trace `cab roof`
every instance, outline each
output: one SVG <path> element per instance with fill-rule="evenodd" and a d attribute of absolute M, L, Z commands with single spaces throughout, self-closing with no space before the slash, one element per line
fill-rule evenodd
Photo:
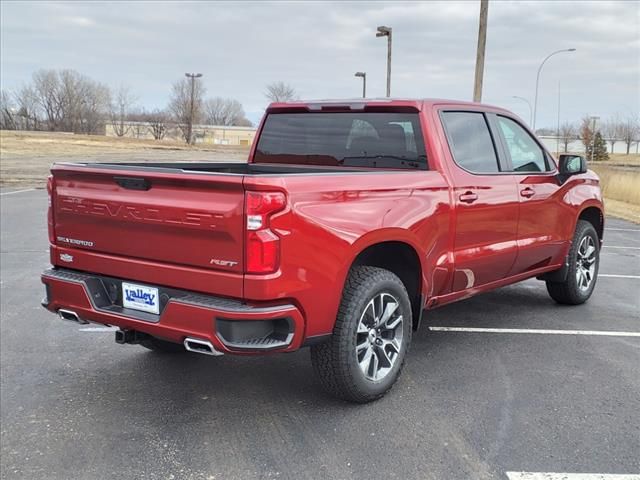
<path fill-rule="evenodd" d="M 336 99 L 301 100 L 282 102 L 276 102 L 272 103 L 268 106 L 267 111 L 288 110 L 324 111 L 331 110 L 362 110 L 369 107 L 382 108 L 389 107 L 411 108 L 420 111 L 441 104 L 464 107 L 471 107 L 489 110 L 507 111 L 502 108 L 486 104 L 474 102 L 446 99 L 440 99 L 428 98 L 424 99 L 392 97 L 390 98 L 384 97 L 382 98 L 358 98 Z"/>

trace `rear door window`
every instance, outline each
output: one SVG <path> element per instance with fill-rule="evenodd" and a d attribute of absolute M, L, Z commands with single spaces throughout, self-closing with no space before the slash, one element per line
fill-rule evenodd
<path fill-rule="evenodd" d="M 381 112 L 308 113 L 273 113 L 268 115 L 258 141 L 254 158 L 255 163 L 281 163 L 357 167 L 406 169 L 427 169 L 427 163 L 425 149 L 420 126 L 418 113 L 403 113 Z"/>
<path fill-rule="evenodd" d="M 452 155 L 456 164 L 469 172 L 479 174 L 499 172 L 498 159 L 492 137 L 484 114 L 480 112 L 445 111 L 440 114 L 444 125 Z"/>

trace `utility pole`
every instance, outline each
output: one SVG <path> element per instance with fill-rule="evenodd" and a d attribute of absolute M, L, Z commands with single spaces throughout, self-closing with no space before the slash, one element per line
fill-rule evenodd
<path fill-rule="evenodd" d="M 475 102 L 481 102 L 482 96 L 483 81 L 486 39 L 487 26 L 488 10 L 488 0 L 480 0 L 480 9 L 479 28 L 477 50 L 474 87 L 473 100 Z"/>
<path fill-rule="evenodd" d="M 186 77 L 191 79 L 190 104 L 189 116 L 188 123 L 187 132 L 188 144 L 193 144 L 193 123 L 194 107 L 195 83 L 195 79 L 202 77 L 202 73 L 185 73 Z"/>
<path fill-rule="evenodd" d="M 591 162 L 595 161 L 594 160 L 595 141 L 596 131 L 596 121 L 601 117 L 595 116 L 591 116 L 590 119 L 591 119 L 593 123 L 592 132 L 592 145 L 591 158 Z"/>
<path fill-rule="evenodd" d="M 360 77 L 363 79 L 363 83 L 362 98 L 366 98 L 366 72 L 356 72 L 354 76 L 356 77 Z"/>
<path fill-rule="evenodd" d="M 392 50 L 392 27 L 380 26 L 377 29 L 376 37 L 387 37 L 388 44 L 387 45 L 387 72 L 386 97 L 390 97 L 391 68 Z"/>

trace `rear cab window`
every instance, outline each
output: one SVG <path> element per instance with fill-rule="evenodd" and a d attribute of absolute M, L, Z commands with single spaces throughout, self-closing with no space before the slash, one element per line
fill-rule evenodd
<path fill-rule="evenodd" d="M 266 119 L 258 141 L 254 157 L 254 163 L 316 165 L 397 169 L 427 169 L 427 159 L 418 113 L 370 112 L 332 112 L 270 113 Z"/>

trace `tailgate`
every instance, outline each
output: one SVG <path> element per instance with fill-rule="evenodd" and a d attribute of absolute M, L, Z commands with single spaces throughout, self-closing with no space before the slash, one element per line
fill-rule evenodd
<path fill-rule="evenodd" d="M 145 172 L 145 168 L 124 171 L 116 168 L 61 165 L 52 169 L 55 187 L 54 200 L 54 228 L 56 244 L 61 247 L 87 250 L 124 257 L 155 261 L 161 263 L 238 273 L 243 272 L 243 212 L 244 196 L 242 175 L 207 174 L 189 174 L 176 169 L 174 173 Z"/>

